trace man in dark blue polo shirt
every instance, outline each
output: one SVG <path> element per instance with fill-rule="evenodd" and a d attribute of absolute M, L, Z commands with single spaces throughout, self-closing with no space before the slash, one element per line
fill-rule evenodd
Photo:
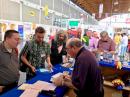
<path fill-rule="evenodd" d="M 67 52 L 71 57 L 75 58 L 74 71 L 73 69 L 72 77 L 64 77 L 63 82 L 62 80 L 62 85 L 63 85 L 73 88 L 78 97 L 103 97 L 104 95 L 103 86 L 103 82 L 101 72 L 98 66 L 98 64 L 95 58 L 92 53 L 84 48 L 81 41 L 79 39 L 75 38 L 72 38 L 68 40 L 66 44 L 66 48 Z"/>

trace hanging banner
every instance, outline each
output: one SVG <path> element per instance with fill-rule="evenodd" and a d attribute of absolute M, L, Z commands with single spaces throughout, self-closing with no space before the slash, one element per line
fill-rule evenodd
<path fill-rule="evenodd" d="M 103 5 L 102 2 L 99 6 L 99 13 L 103 13 Z"/>
<path fill-rule="evenodd" d="M 7 26 L 4 22 L 2 25 L 2 32 L 5 32 L 7 30 Z"/>
<path fill-rule="evenodd" d="M 18 31 L 20 35 L 21 38 L 22 36 L 22 39 L 24 35 L 23 30 L 23 25 L 18 25 Z"/>
<path fill-rule="evenodd" d="M 32 30 L 35 30 L 36 28 L 36 24 L 34 23 L 32 23 Z"/>
<path fill-rule="evenodd" d="M 103 10 L 103 5 L 102 2 L 99 6 L 99 18 L 103 17 L 102 16 Z"/>
<path fill-rule="evenodd" d="M 95 13 L 92 13 L 92 16 L 95 20 Z"/>
<path fill-rule="evenodd" d="M 10 24 L 10 28 L 11 30 L 15 30 L 15 26 L 17 25 L 14 24 Z"/>
<path fill-rule="evenodd" d="M 45 5 L 44 11 L 44 15 L 47 16 L 48 16 L 48 5 Z"/>

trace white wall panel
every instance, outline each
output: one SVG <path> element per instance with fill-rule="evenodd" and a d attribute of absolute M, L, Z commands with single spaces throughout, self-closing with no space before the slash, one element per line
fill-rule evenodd
<path fill-rule="evenodd" d="M 30 22 L 39 23 L 39 13 L 40 11 L 36 9 L 23 5 L 23 10 L 22 11 L 23 17 L 22 15 L 23 21 L 24 22 Z M 30 12 L 34 12 L 35 14 L 33 17 L 32 15 L 31 17 Z"/>
<path fill-rule="evenodd" d="M 20 5 L 17 3 L 13 2 L 9 0 L 0 0 L 0 4 L 1 2 L 0 7 L 0 15 L 2 19 L 9 20 L 14 20 L 19 21 L 20 20 L 20 16 L 19 13 L 20 15 L 19 9 L 20 11 Z"/>

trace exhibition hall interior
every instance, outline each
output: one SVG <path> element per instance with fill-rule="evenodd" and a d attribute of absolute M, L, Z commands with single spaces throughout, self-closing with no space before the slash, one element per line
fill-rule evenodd
<path fill-rule="evenodd" d="M 0 0 L 0 97 L 130 97 L 130 0 Z"/>

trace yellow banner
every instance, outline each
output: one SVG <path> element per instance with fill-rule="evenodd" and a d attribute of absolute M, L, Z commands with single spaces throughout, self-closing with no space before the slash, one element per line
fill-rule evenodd
<path fill-rule="evenodd" d="M 7 26 L 4 22 L 2 25 L 2 32 L 5 32 L 7 28 Z"/>
<path fill-rule="evenodd" d="M 47 16 L 48 16 L 48 5 L 45 5 L 44 11 L 44 15 Z"/>
<path fill-rule="evenodd" d="M 34 23 L 32 23 L 32 29 L 35 30 L 36 28 L 36 24 Z"/>
<path fill-rule="evenodd" d="M 13 30 L 15 29 L 15 24 L 10 24 L 10 29 Z"/>

